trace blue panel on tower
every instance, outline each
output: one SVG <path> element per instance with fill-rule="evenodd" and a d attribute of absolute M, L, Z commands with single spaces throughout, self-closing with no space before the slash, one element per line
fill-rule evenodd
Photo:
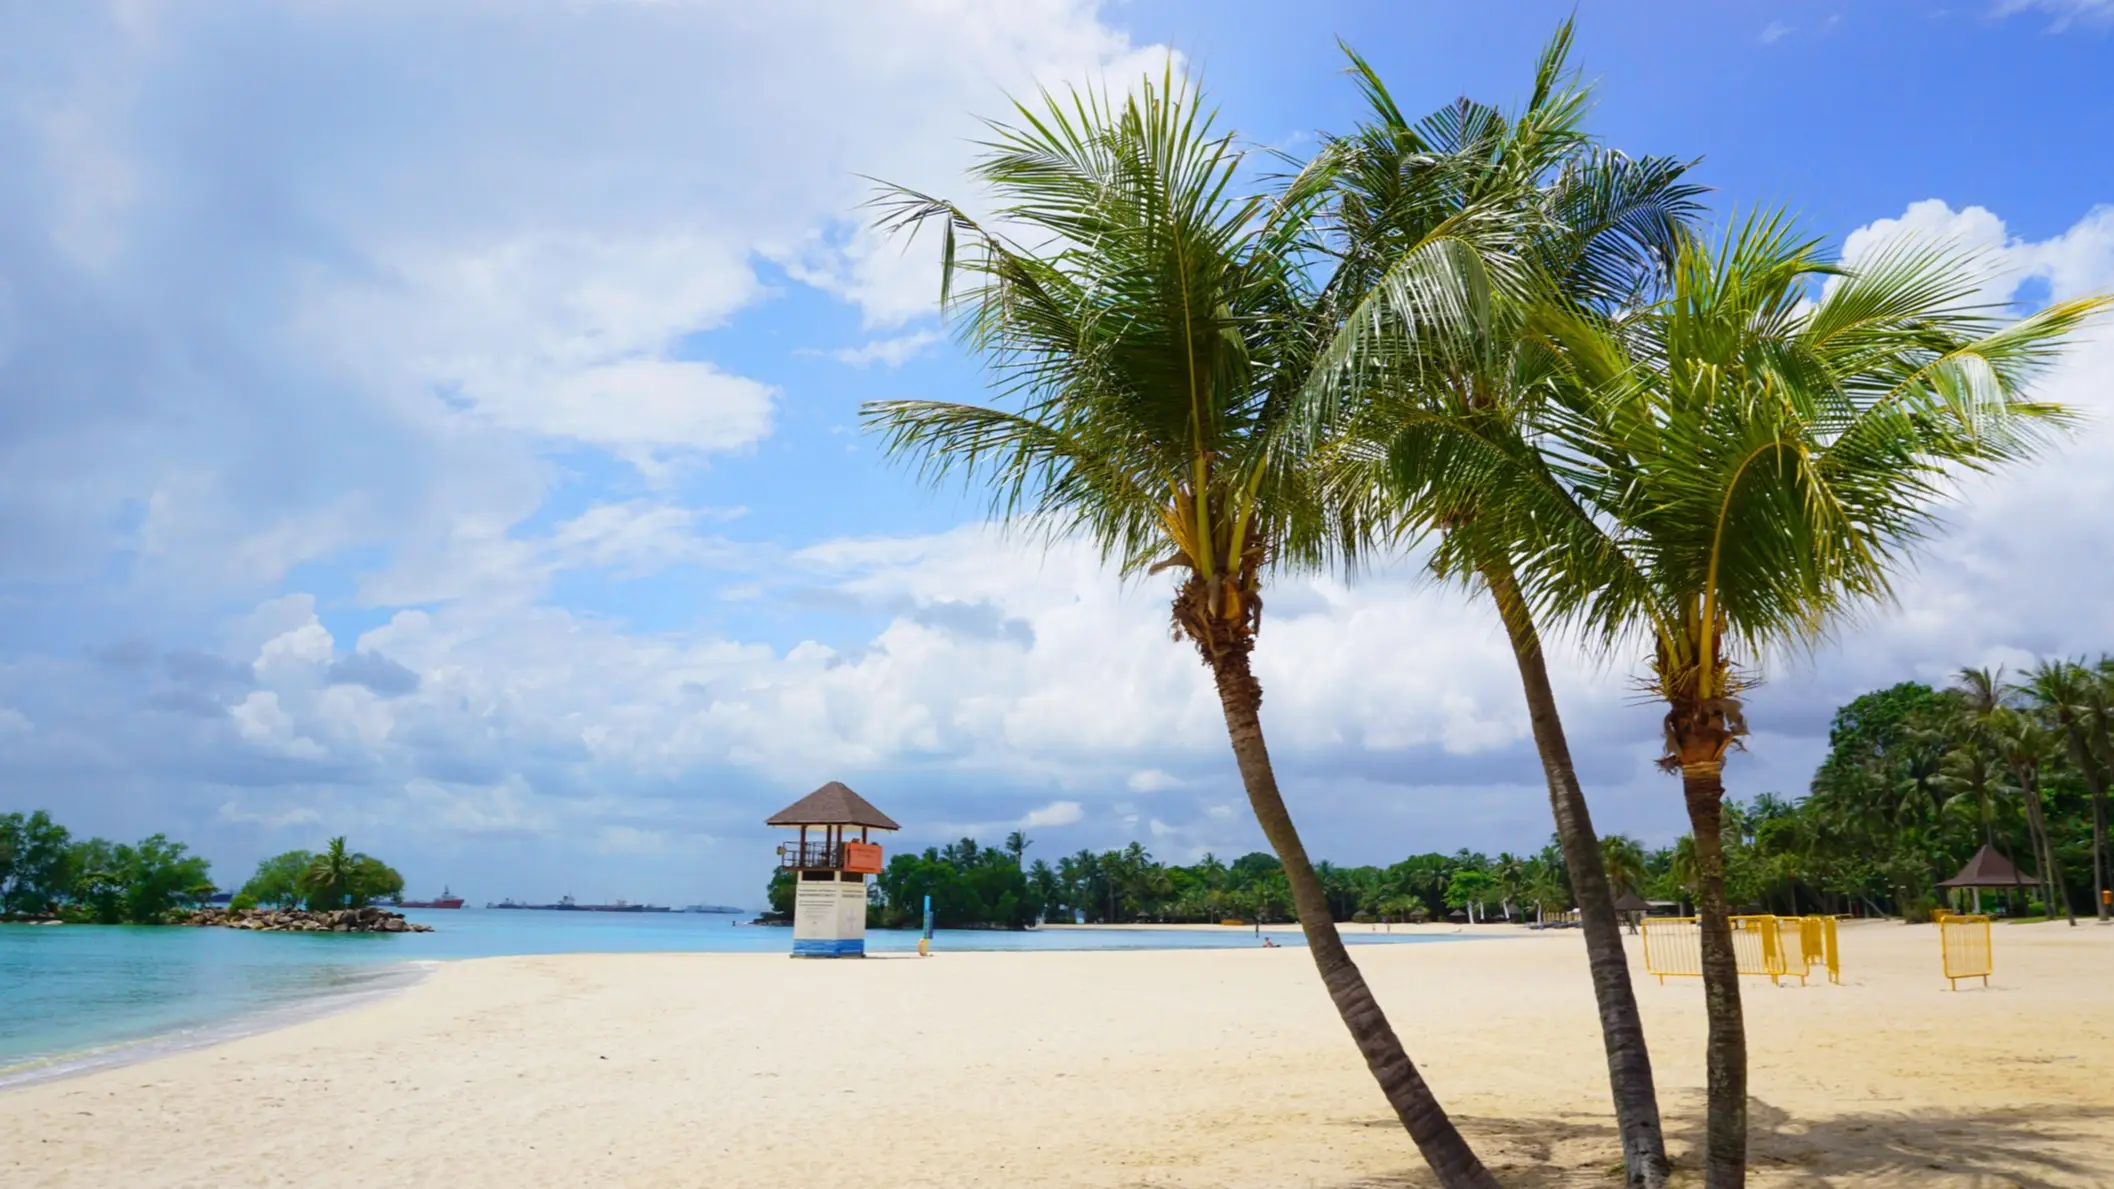
<path fill-rule="evenodd" d="M 795 939 L 792 954 L 796 957 L 864 957 L 864 943 L 863 938 L 846 939 Z"/>

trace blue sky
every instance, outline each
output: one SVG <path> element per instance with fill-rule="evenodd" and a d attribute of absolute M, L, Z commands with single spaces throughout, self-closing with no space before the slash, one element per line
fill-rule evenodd
<path fill-rule="evenodd" d="M 1365 52 L 1408 108 L 1521 94 L 1536 50 L 1570 5 L 1075 3 L 754 6 L 710 3 L 38 4 L 0 9 L 0 811 L 48 806 L 81 832 L 185 838 L 232 884 L 261 856 L 340 833 L 403 867 L 417 891 L 447 882 L 475 898 L 579 896 L 753 901 L 773 843 L 761 817 L 826 779 L 845 779 L 908 824 L 906 845 L 1027 826 L 1041 855 L 1141 840 L 1169 859 L 1256 847 L 1204 675 L 1164 631 L 1163 591 L 1120 584 L 1077 548 L 1044 555 L 982 529 L 975 501 L 922 488 L 858 435 L 858 402 L 889 396 L 976 397 L 980 376 L 934 320 L 931 251 L 883 243 L 863 226 L 864 174 L 961 195 L 966 136 L 1035 82 L 1127 81 L 1176 53 L 1247 140 L 1296 154 L 1357 116 L 1335 39 Z M 1596 130 L 1625 151 L 1693 156 L 1719 211 L 1782 203 L 1847 251 L 1897 232 L 1947 236 L 1989 251 L 2000 300 L 2114 289 L 2114 5 L 1958 4 L 1580 4 L 1576 64 L 1599 84 Z M 1267 729 L 1312 849 L 1344 862 L 1386 861 L 1415 849 L 1535 849 L 1550 829 L 1507 658 L 1482 610 L 1393 572 L 1358 584 L 1289 580 L 1274 594 L 1262 652 Z M 1813 657 L 1775 663 L 1752 711 L 1758 733 L 1729 776 L 1736 794 L 1802 788 L 1834 704 L 1866 688 L 1967 665 L 2114 648 L 2105 506 L 2114 492 L 2113 355 L 2091 342 L 2048 385 L 2094 418 L 2075 444 L 2036 471 L 1978 485 L 1898 600 Z M 1663 842 L 1682 826 L 1674 790 L 1650 769 L 1655 725 L 1614 669 L 1565 659 L 1558 677 L 1601 824 Z"/>

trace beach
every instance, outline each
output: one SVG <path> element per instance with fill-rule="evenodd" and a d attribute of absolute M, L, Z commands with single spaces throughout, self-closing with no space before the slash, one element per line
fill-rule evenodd
<path fill-rule="evenodd" d="M 940 954 L 820 963 L 754 954 L 582 954 L 449 961 L 412 988 L 347 1012 L 131 1066 L 0 1092 L 0 1182 L 11 1186 L 663 1185 L 1412 1186 L 1432 1183 L 1338 1023 L 1302 948 Z M 2104 1186 L 2114 1183 L 2114 929 L 1998 925 L 1994 985 L 1947 991 L 1931 926 L 1845 924 L 1842 986 L 1743 982 L 1753 1070 L 1754 1185 Z M 1575 931 L 1504 930 L 1452 944 L 1362 947 L 1354 951 L 1413 1057 L 1487 1162 L 1508 1186 L 1605 1185 L 1618 1156 L 1582 942 Z M 1632 956 L 1676 1161 L 1700 1142 L 1703 1014 L 1699 984 L 1645 978 Z"/>

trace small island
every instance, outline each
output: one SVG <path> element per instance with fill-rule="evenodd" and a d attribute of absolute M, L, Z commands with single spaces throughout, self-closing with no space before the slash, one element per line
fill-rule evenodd
<path fill-rule="evenodd" d="M 290 851 L 263 862 L 225 908 L 206 903 L 215 893 L 209 861 L 159 833 L 127 846 L 96 837 L 78 841 L 46 811 L 0 815 L 0 921 L 44 924 L 169 925 L 214 926 L 273 932 L 429 932 L 433 929 L 376 905 L 402 893 L 402 875 L 376 858 L 349 850 L 343 837 L 332 839 L 323 852 Z"/>

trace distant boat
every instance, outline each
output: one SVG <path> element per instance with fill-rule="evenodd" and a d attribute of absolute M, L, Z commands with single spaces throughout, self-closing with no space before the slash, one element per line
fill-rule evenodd
<path fill-rule="evenodd" d="M 631 904 L 621 899 L 611 904 L 577 904 L 572 896 L 566 895 L 558 903 L 541 905 L 517 903 L 510 899 L 495 903 L 488 903 L 486 907 L 492 909 L 629 913 L 665 913 L 673 911 L 670 907 Z"/>
<path fill-rule="evenodd" d="M 461 909 L 465 902 L 463 898 L 453 896 L 450 888 L 445 885 L 442 896 L 433 900 L 417 901 L 399 900 L 398 907 L 403 908 L 430 909 Z"/>
<path fill-rule="evenodd" d="M 730 906 L 697 904 L 684 907 L 682 911 L 688 913 L 734 915 L 745 915 L 749 910 Z"/>

